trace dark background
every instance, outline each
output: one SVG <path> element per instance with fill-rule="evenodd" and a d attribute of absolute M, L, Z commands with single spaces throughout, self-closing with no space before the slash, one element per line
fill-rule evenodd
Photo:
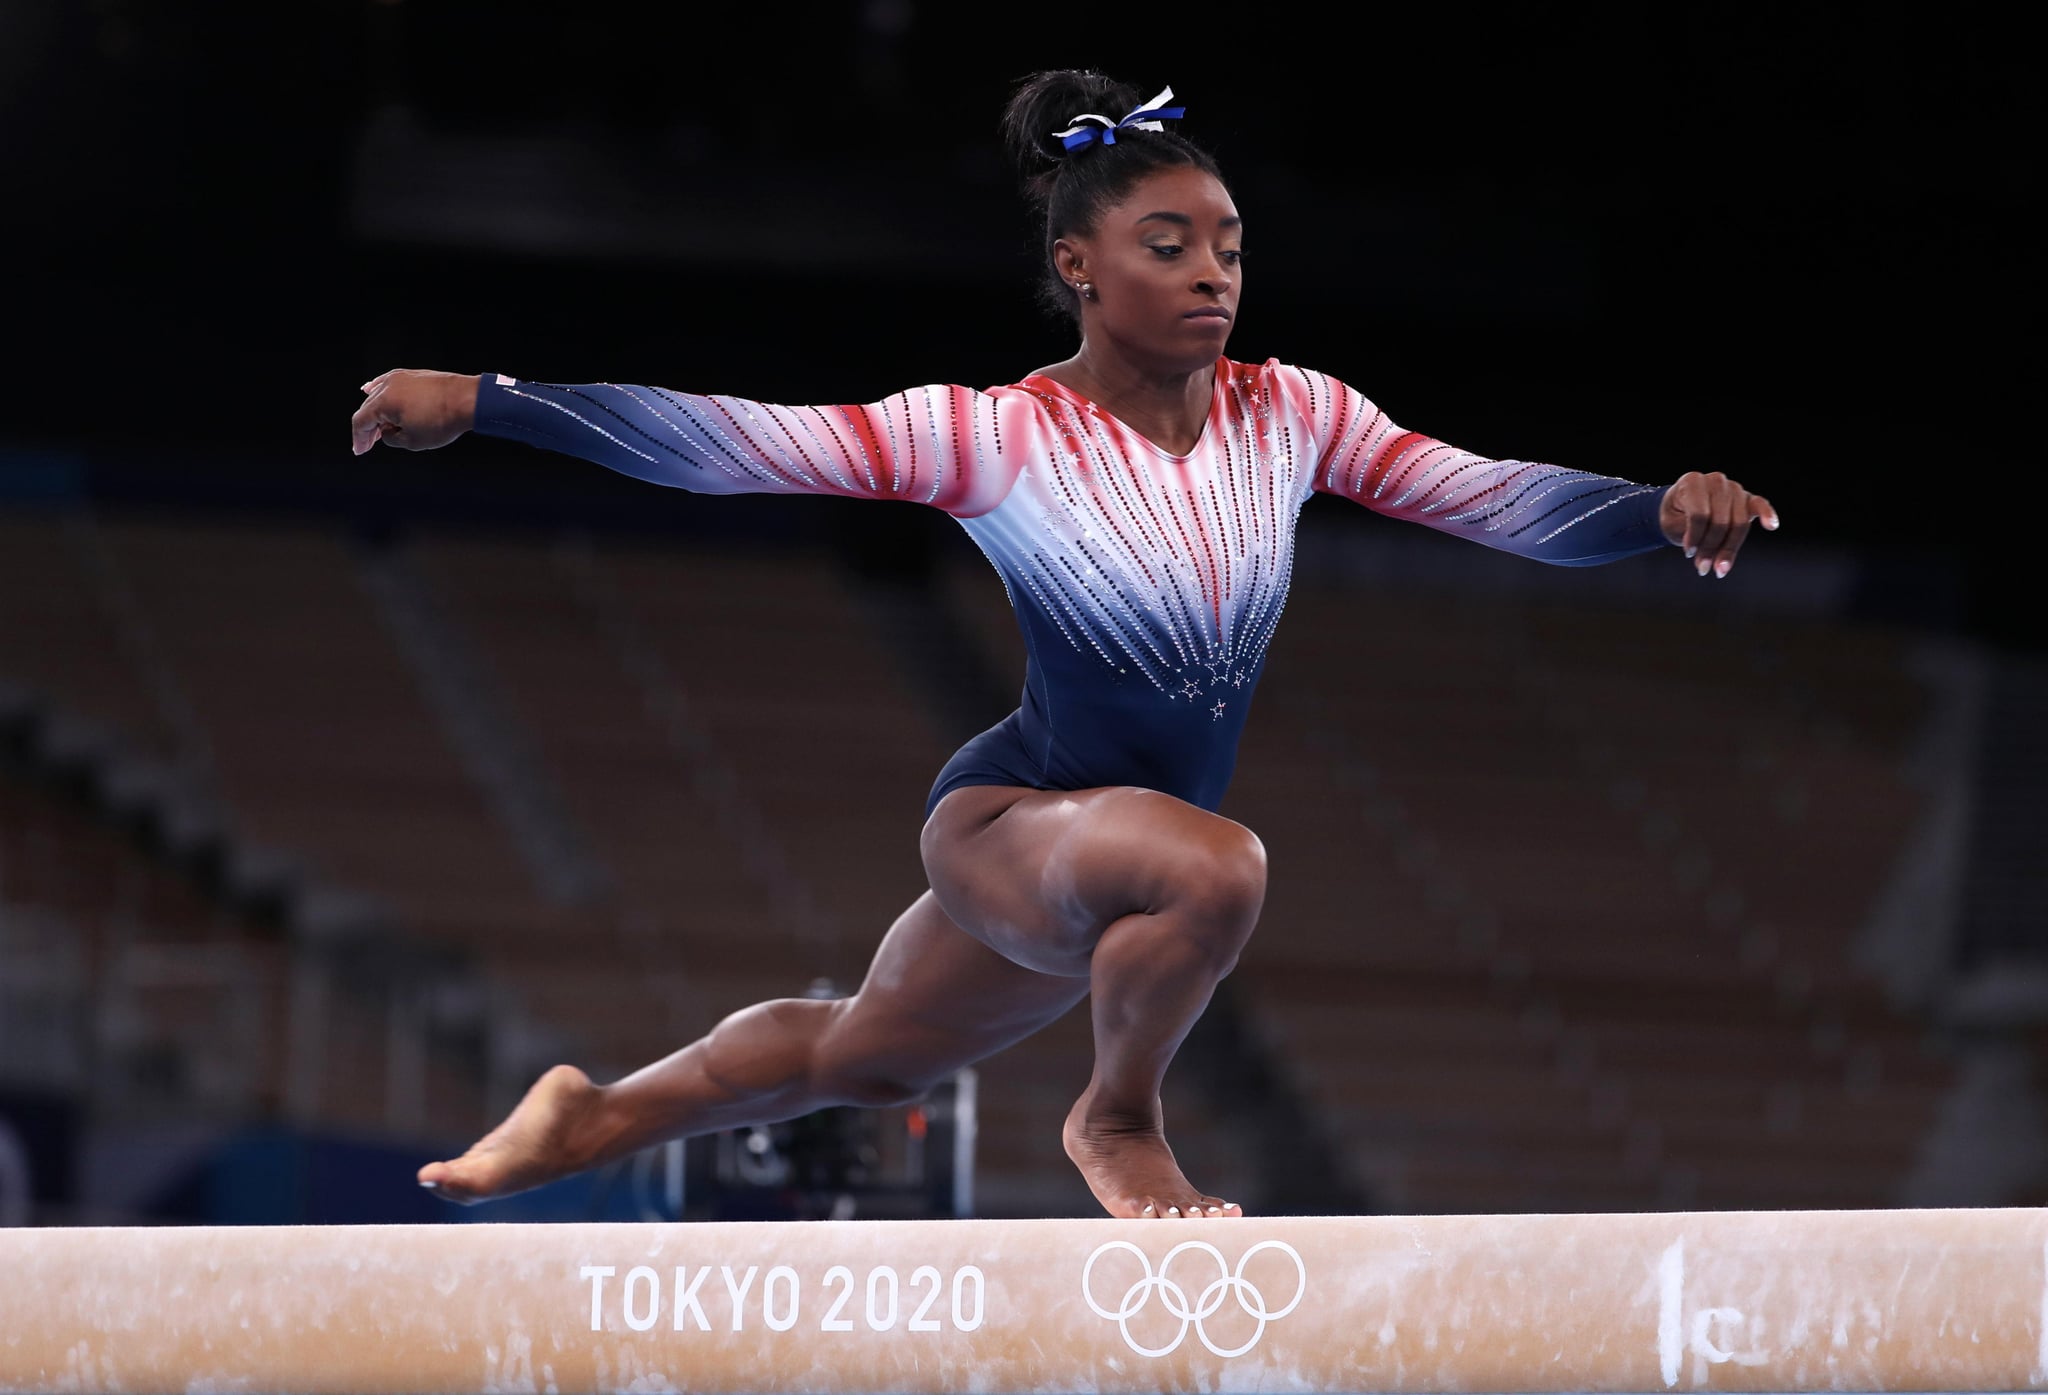
<path fill-rule="evenodd" d="M 1773 499 L 1787 523 L 1755 546 L 1847 545 L 1869 555 L 1863 607 L 2031 647 L 2040 630 L 2016 598 L 2031 579 L 2041 189 L 2037 57 L 2010 27 L 1963 6 L 968 6 L 889 0 L 798 7 L 382 3 L 220 7 L 18 0 L 0 9 L 10 405 L 0 441 L 86 468 L 94 493 L 187 502 L 338 504 L 396 520 L 418 512 L 590 511 L 657 527 L 694 527 L 698 504 L 496 442 L 468 442 L 438 457 L 348 455 L 342 430 L 364 377 L 393 365 L 631 381 L 789 401 L 866 401 L 913 382 L 1007 383 L 1072 348 L 1029 300 L 1034 240 L 995 139 L 995 120 L 1015 79 L 1041 66 L 1100 66 L 1149 94 L 1170 82 L 1189 109 L 1184 131 L 1217 151 L 1249 224 L 1245 312 L 1229 353 L 1307 363 L 1351 380 L 1403 422 L 1483 453 L 1545 459 L 1661 483 L 1688 469 L 1721 469 Z M 722 516 L 768 527 L 861 527 L 868 546 L 913 555 L 950 531 L 946 519 L 849 514 L 841 501 L 747 501 Z"/>
<path fill-rule="evenodd" d="M 1786 521 L 1755 552 L 1812 553 L 1816 591 L 1854 576 L 1853 596 L 1827 622 L 1955 631 L 1981 689 L 1982 740 L 1948 735 L 1932 791 L 1970 801 L 1972 844 L 1931 859 L 1917 843 L 1897 859 L 1967 901 L 1953 971 L 1992 963 L 1979 988 L 2021 1020 L 2040 1056 L 1988 1112 L 2039 1093 L 2048 1009 L 2014 1012 L 1998 955 L 2039 967 L 2041 718 L 2048 689 L 2030 600 L 2041 512 L 2037 444 L 2041 225 L 2039 51 L 2014 26 L 1968 6 L 141 4 L 137 0 L 0 0 L 0 515 L 46 503 L 53 558 L 80 552 L 60 528 L 157 511 L 339 519 L 353 536 L 348 568 L 384 565 L 412 524 L 580 523 L 691 536 L 827 539 L 862 568 L 917 578 L 945 549 L 971 547 L 948 518 L 919 510 L 764 496 L 706 500 L 493 439 L 426 454 L 348 453 L 358 383 L 391 366 L 652 383 L 800 403 L 872 400 L 914 383 L 1004 384 L 1073 351 L 1072 328 L 1045 319 L 1031 296 L 1041 230 L 1028 223 L 995 134 L 1004 101 L 1021 76 L 1051 66 L 1099 66 L 1148 96 L 1170 83 L 1189 111 L 1182 129 L 1218 154 L 1249 225 L 1238 359 L 1300 362 L 1346 378 L 1400 422 L 1475 451 L 1666 482 L 1691 469 L 1722 470 L 1767 495 Z M 242 1137 L 180 1194 L 193 1215 L 300 1217 L 342 1175 L 377 1188 L 374 1205 L 434 1210 L 382 1181 L 411 1167 L 279 1134 Z M 148 1151 L 84 1131 L 79 1101 L 11 1095 L 0 1110 L 28 1140 L 38 1176 L 123 1172 Z M 9 759 L 34 747 L 44 819 L 73 777 L 37 744 L 66 698 L 9 717 Z M 1787 994 L 1771 937 L 1719 926 L 1721 950 L 1763 945 L 1776 1008 L 1807 1012 L 1819 1031 L 1831 999 Z M 1371 538 L 1365 509 L 1317 500 L 1306 528 Z M 1705 598 L 1739 621 L 1772 580 L 1745 571 Z M 1849 726 L 1788 725 L 1823 772 Z M 1720 654 L 1772 657 L 1772 628 L 1731 625 Z M 82 1182 L 44 1200 L 130 1204 Z M 0 634 L 0 654 L 70 636 Z M 1711 832 L 1718 849 L 1754 833 L 1739 817 Z M 1386 815 L 1392 846 L 1428 843 Z M 1789 680 L 1747 690 L 1802 701 Z M 1228 1035 L 1207 1059 L 1242 1060 Z"/>

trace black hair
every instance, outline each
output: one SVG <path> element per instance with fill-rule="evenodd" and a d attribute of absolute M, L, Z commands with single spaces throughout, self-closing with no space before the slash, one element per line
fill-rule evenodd
<path fill-rule="evenodd" d="M 1024 193 L 1033 211 L 1044 215 L 1043 257 L 1036 298 L 1053 314 L 1078 323 L 1080 316 L 1079 296 L 1060 275 L 1052 253 L 1056 240 L 1071 233 L 1092 234 L 1104 210 L 1120 201 L 1141 178 L 1164 167 L 1191 166 L 1223 181 L 1213 157 L 1169 126 L 1158 132 L 1123 128 L 1112 145 L 1095 140 L 1069 153 L 1054 132 L 1068 128 L 1079 113 L 1093 112 L 1118 122 L 1145 99 L 1137 90 L 1091 70 L 1048 70 L 1021 79 L 1000 122 L 1005 143 L 1022 176 Z"/>

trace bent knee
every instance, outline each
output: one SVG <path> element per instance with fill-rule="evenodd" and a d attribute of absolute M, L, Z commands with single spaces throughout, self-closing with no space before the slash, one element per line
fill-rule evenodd
<path fill-rule="evenodd" d="M 1249 828 L 1221 818 L 1186 849 L 1190 861 L 1184 873 L 1185 883 L 1203 911 L 1223 921 L 1255 921 L 1266 895 L 1268 873 L 1266 852 L 1262 841 Z"/>
<path fill-rule="evenodd" d="M 925 1096 L 937 1082 L 914 1071 L 904 1070 L 875 1060 L 843 1057 L 825 1051 L 814 1065 L 812 1085 L 821 1098 L 845 1105 L 874 1108 L 908 1104 Z"/>
<path fill-rule="evenodd" d="M 854 1072 L 827 1072 L 817 1083 L 819 1092 L 824 1098 L 846 1105 L 868 1108 L 880 1108 L 912 1103 L 926 1096 L 933 1086 L 929 1083 L 922 1083 L 892 1075 Z"/>
<path fill-rule="evenodd" d="M 1189 856 L 1178 882 L 1177 907 L 1187 934 L 1213 958 L 1218 975 L 1231 973 L 1257 924 L 1267 888 L 1267 864 L 1263 843 L 1248 829 L 1223 819 L 1183 851 Z"/>
<path fill-rule="evenodd" d="M 903 1042 L 869 1014 L 857 1012 L 859 997 L 832 1002 L 833 1022 L 820 1038 L 812 1059 L 811 1084 L 818 1097 L 838 1103 L 863 1107 L 883 1107 L 913 1102 L 927 1094 L 942 1076 L 901 1059 Z"/>

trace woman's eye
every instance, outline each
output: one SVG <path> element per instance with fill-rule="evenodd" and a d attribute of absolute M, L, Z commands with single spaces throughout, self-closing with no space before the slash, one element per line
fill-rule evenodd
<path fill-rule="evenodd" d="M 1234 263 L 1238 263 L 1242 261 L 1244 253 L 1241 249 L 1230 249 L 1221 254 Z"/>
<path fill-rule="evenodd" d="M 1177 256 L 1184 250 L 1177 245 L 1169 244 L 1155 244 L 1150 247 L 1153 252 L 1168 256 Z"/>

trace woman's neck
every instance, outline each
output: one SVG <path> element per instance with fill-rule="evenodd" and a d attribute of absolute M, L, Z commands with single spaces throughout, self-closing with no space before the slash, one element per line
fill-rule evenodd
<path fill-rule="evenodd" d="M 1164 450 L 1177 455 L 1190 453 L 1201 437 L 1213 400 L 1215 365 L 1213 361 L 1196 370 L 1167 372 L 1147 371 L 1118 356 L 1092 353 L 1088 342 L 1069 360 L 1039 370 L 1039 374 L 1079 393 Z"/>

